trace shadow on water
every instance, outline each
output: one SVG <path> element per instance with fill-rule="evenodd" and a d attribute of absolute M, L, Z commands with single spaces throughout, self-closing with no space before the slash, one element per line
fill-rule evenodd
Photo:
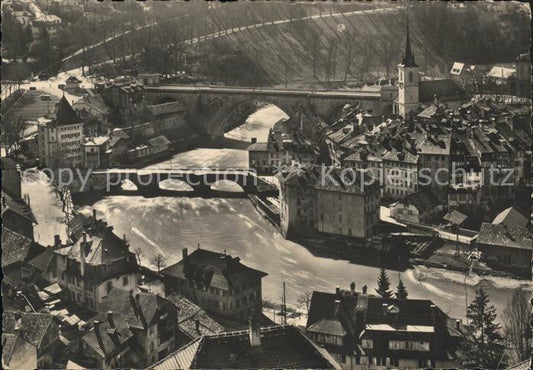
<path fill-rule="evenodd" d="M 227 198 L 240 199 L 247 198 L 246 193 L 242 192 L 214 190 L 205 191 L 201 192 L 173 190 L 160 189 L 154 192 L 145 193 L 135 190 L 118 190 L 110 192 L 79 193 L 71 195 L 76 205 L 91 205 L 110 196 L 132 196 L 148 198 L 165 197 L 172 197 L 201 198 L 205 199 L 218 198 Z"/>

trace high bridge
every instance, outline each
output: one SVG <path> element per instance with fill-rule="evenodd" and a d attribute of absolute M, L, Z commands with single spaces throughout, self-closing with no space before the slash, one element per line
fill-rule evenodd
<path fill-rule="evenodd" d="M 329 90 L 306 90 L 244 87 L 174 85 L 173 85 L 166 86 L 145 87 L 145 100 L 156 110 L 158 106 L 174 104 L 186 112 L 187 121 L 196 126 L 211 137 L 221 137 L 229 125 L 234 126 L 241 125 L 250 113 L 247 109 L 252 101 L 260 101 L 275 105 L 290 116 L 299 110 L 304 110 L 313 116 L 322 118 L 327 122 L 331 122 L 340 116 L 342 108 L 347 104 L 358 104 L 369 113 L 373 115 L 382 115 L 392 110 L 393 100 L 396 94 L 393 86 L 384 86 L 375 89 Z M 242 120 L 242 122 L 230 122 L 230 118 L 234 120 Z"/>
<path fill-rule="evenodd" d="M 192 188 L 194 195 L 201 196 L 214 194 L 211 190 L 211 186 L 223 182 L 231 182 L 239 185 L 245 194 L 268 193 L 277 192 L 277 188 L 258 177 L 254 171 L 247 168 L 203 168 L 199 169 L 183 168 L 164 168 L 157 167 L 141 169 L 115 168 L 111 169 L 94 170 L 87 172 L 88 180 L 85 186 L 78 187 L 78 192 L 117 192 L 121 190 L 124 183 L 128 180 L 135 185 L 139 194 L 146 195 L 158 195 L 162 190 L 159 186 L 161 182 L 168 180 L 184 183 Z"/>

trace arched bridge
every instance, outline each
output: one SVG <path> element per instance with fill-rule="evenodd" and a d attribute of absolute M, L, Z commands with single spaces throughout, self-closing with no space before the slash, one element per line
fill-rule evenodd
<path fill-rule="evenodd" d="M 242 124 L 249 114 L 246 110 L 246 104 L 251 101 L 258 100 L 275 105 L 290 116 L 301 109 L 330 123 L 339 116 L 342 109 L 346 104 L 359 104 L 369 113 L 375 115 L 381 115 L 392 109 L 393 93 L 389 93 L 387 89 L 375 90 L 304 90 L 240 87 L 202 86 L 180 85 L 167 85 L 169 86 L 145 87 L 145 98 L 154 107 L 171 102 L 181 105 L 187 116 L 187 120 L 207 134 L 212 137 L 221 137 L 227 127 Z M 235 113 L 242 113 L 240 118 L 243 122 L 228 122 L 236 119 Z"/>
<path fill-rule="evenodd" d="M 115 169 L 95 170 L 90 173 L 90 179 L 82 191 L 96 191 L 115 192 L 121 189 L 123 184 L 126 180 L 131 181 L 136 187 L 139 193 L 145 195 L 158 195 L 161 190 L 159 184 L 163 181 L 167 180 L 180 181 L 190 186 L 193 190 L 195 195 L 206 195 L 211 194 L 211 186 L 222 181 L 226 181 L 236 183 L 243 189 L 244 193 L 253 193 L 264 192 L 268 193 L 277 191 L 276 187 L 266 182 L 258 177 L 255 172 L 248 169 L 223 169 L 219 168 L 207 169 L 171 168 L 151 168 L 139 170 L 135 169 Z"/>

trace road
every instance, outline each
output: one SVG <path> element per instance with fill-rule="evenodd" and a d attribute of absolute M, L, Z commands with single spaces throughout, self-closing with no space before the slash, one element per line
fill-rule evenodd
<path fill-rule="evenodd" d="M 273 21 L 254 24 L 226 29 L 184 40 L 183 43 L 191 45 L 225 36 L 230 34 L 269 26 L 287 24 L 293 22 L 324 18 L 328 18 L 343 17 L 361 14 L 372 14 L 394 12 L 403 7 L 402 4 L 398 6 L 367 10 L 362 10 L 340 13 L 333 13 L 312 15 L 298 18 Z M 62 59 L 61 62 L 64 63 L 75 57 L 126 35 L 135 32 L 151 27 L 177 20 L 184 16 L 190 15 L 186 14 L 162 21 L 135 27 L 134 29 L 128 30 L 120 34 L 114 35 L 96 43 L 78 50 L 72 54 Z M 100 65 L 110 62 L 110 60 L 101 62 L 95 64 Z M 126 61 L 132 56 L 128 55 Z"/>

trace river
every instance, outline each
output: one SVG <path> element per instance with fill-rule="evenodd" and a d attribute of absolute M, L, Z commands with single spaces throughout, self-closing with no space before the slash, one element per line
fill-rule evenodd
<path fill-rule="evenodd" d="M 355 264 L 346 261 L 317 257 L 299 244 L 285 240 L 270 223 L 258 214 L 247 198 L 216 198 L 168 197 L 146 198 L 139 196 L 106 196 L 93 204 L 100 217 L 104 217 L 120 236 L 125 234 L 133 248 L 139 246 L 143 249 L 143 264 L 149 264 L 150 257 L 157 253 L 166 255 L 169 265 L 181 260 L 181 249 L 186 246 L 190 252 L 198 247 L 227 253 L 240 257 L 243 263 L 268 273 L 263 280 L 263 297 L 276 302 L 281 302 L 282 283 L 286 282 L 288 304 L 295 306 L 299 297 L 303 292 L 317 290 L 333 292 L 336 286 L 348 289 L 351 282 L 355 282 L 357 291 L 367 284 L 370 292 L 374 291 L 379 269 Z M 463 318 L 465 313 L 465 279 L 463 274 L 442 270 L 417 267 L 401 273 L 410 298 L 430 299 L 445 312 L 457 318 Z M 41 178 L 24 181 L 24 192 L 30 193 L 35 214 L 39 223 L 36 228 L 36 236 L 44 243 L 51 243 L 54 234 L 57 230 L 64 235 L 65 228 L 59 224 L 62 217 L 57 200 L 39 186 L 29 186 L 45 181 Z M 177 154 L 160 164 L 165 165 L 194 166 L 247 167 L 247 151 L 240 149 L 209 149 L 203 148 Z M 489 277 L 484 279 L 474 275 L 466 278 L 466 289 L 469 303 L 474 295 L 474 290 L 481 286 L 488 291 L 491 300 L 500 314 L 512 295 L 512 288 L 526 285 L 525 281 Z M 269 128 L 285 115 L 278 109 L 268 105 L 250 116 L 246 124 L 226 134 L 227 139 L 248 141 L 254 136 L 260 141 L 266 140 Z M 388 271 L 393 289 L 398 283 L 398 272 Z M 90 207 L 82 207 L 81 211 L 90 213 Z"/>

